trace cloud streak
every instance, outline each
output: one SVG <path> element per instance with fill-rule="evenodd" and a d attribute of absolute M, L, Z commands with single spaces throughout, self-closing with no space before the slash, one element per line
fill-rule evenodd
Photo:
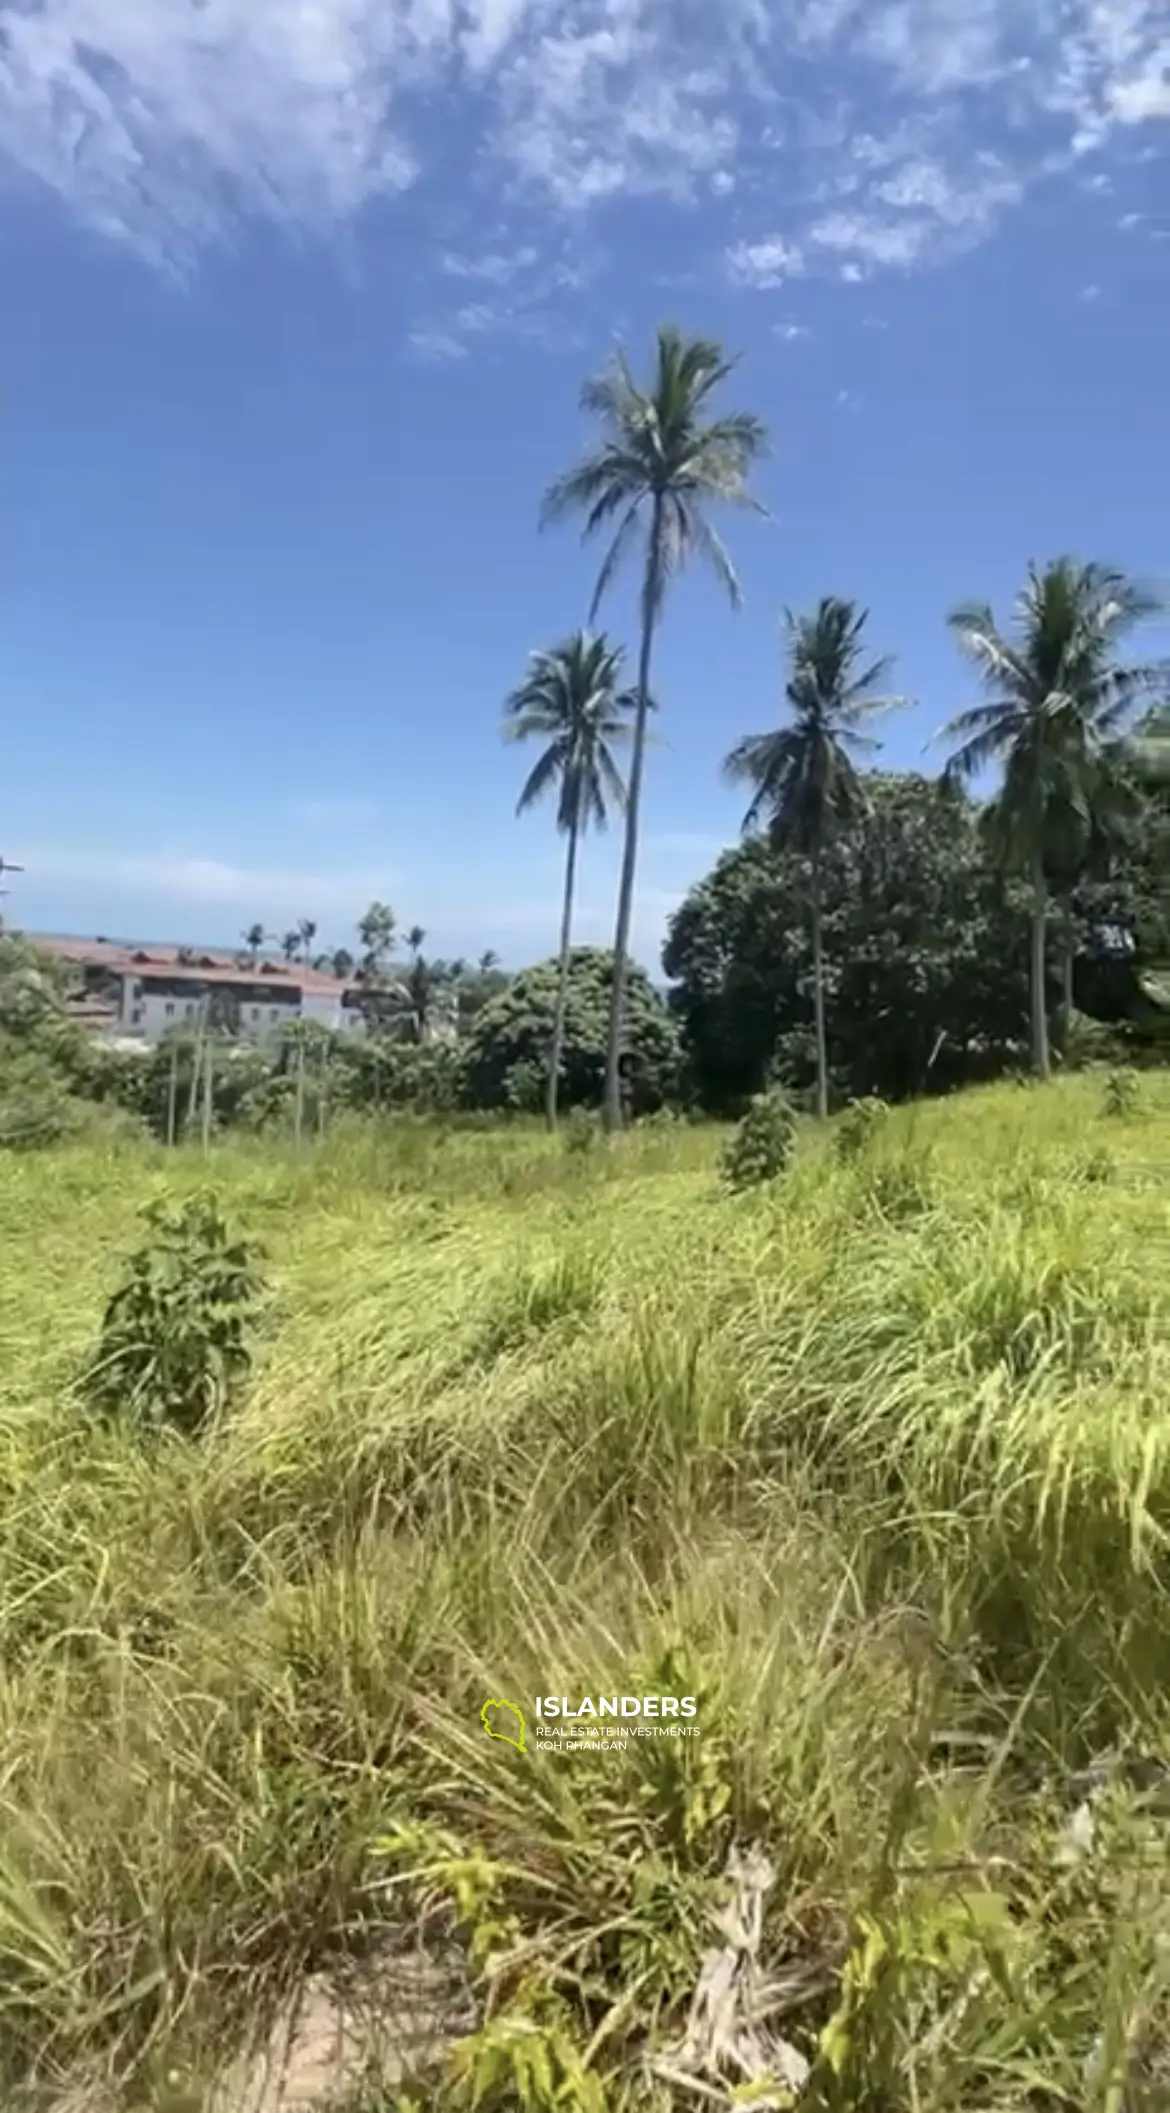
<path fill-rule="evenodd" d="M 371 206 L 425 182 L 438 153 L 462 150 L 488 208 L 519 199 L 547 223 L 577 223 L 603 205 L 640 192 L 746 217 L 764 193 L 793 198 L 792 225 L 752 227 L 741 216 L 727 265 L 743 286 L 773 286 L 804 263 L 851 277 L 911 265 L 983 237 L 1041 174 L 1170 116 L 1170 50 L 1163 0 L 727 0 L 719 10 L 696 10 L 692 0 L 0 0 L 0 161 L 55 194 L 85 226 L 171 268 L 191 268 L 202 250 L 259 217 L 327 238 Z M 448 251 L 437 273 L 498 293 L 533 263 L 536 244 L 498 240 L 475 256 Z"/>
<path fill-rule="evenodd" d="M 68 851 L 49 846 L 29 851 L 24 862 L 36 886 L 64 883 L 98 893 L 141 896 L 145 902 L 162 900 L 175 905 L 249 907 L 253 915 L 267 917 L 345 913 L 357 918 L 370 901 L 393 890 L 394 877 L 383 871 L 331 872 L 253 867 L 220 860 L 166 853 L 142 855 Z"/>

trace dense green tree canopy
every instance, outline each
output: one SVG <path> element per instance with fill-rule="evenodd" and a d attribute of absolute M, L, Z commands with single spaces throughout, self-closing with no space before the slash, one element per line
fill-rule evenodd
<path fill-rule="evenodd" d="M 922 777 L 873 775 L 868 781 L 869 807 L 850 836 L 832 843 L 823 860 L 827 1019 L 831 1071 L 839 1091 L 899 1097 L 994 1068 L 1027 1042 L 1028 1010 L 1026 911 L 1020 893 L 993 866 L 971 802 L 960 791 Z M 794 1085 L 805 1087 L 812 1079 L 812 955 L 807 910 L 810 876 L 807 858 L 756 839 L 728 851 L 672 918 L 664 959 L 696 1089 L 707 1106 L 726 1110 L 762 1088 L 779 1043 Z"/>
<path fill-rule="evenodd" d="M 478 1014 L 465 1044 L 464 1069 L 465 1094 L 473 1105 L 484 1108 L 538 1106 L 554 1024 L 559 963 L 552 959 L 523 972 Z M 570 955 L 560 1083 L 560 1105 L 600 1106 L 604 1090 L 608 1015 L 612 988 L 613 956 L 607 949 L 575 948 Z M 624 1033 L 624 1064 L 632 1112 L 647 1112 L 661 1105 L 674 1090 L 679 1067 L 679 1043 L 670 1013 L 643 970 L 630 967 Z"/>

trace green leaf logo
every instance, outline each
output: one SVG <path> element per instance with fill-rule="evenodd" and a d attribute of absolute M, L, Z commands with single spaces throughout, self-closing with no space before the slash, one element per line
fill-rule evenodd
<path fill-rule="evenodd" d="M 523 1713 L 517 1705 L 503 1698 L 493 1698 L 484 1702 L 480 1713 L 482 1725 L 489 1737 L 501 1739 L 516 1746 L 519 1751 L 526 1752 L 525 1739 L 525 1722 Z M 504 1719 L 509 1728 L 503 1729 L 490 1722 L 487 1714 L 491 1711 L 509 1712 L 510 1716 Z"/>

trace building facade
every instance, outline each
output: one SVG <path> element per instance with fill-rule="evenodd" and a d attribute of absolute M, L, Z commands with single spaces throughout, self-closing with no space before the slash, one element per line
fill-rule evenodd
<path fill-rule="evenodd" d="M 108 1032 L 152 1046 L 176 1029 L 211 1026 L 242 1041 L 263 1045 L 274 1042 L 292 1022 L 310 1020 L 331 1031 L 362 1032 L 365 1026 L 359 987 L 298 963 L 257 959 L 200 949 L 137 946 L 108 939 L 47 938 L 29 934 L 32 941 L 74 973 L 75 1012 L 93 1024 L 102 1016 Z"/>

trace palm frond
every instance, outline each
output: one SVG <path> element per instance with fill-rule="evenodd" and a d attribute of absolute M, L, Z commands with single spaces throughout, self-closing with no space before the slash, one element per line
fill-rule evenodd
<path fill-rule="evenodd" d="M 691 506 L 687 511 L 687 528 L 691 544 L 697 554 L 704 558 L 725 590 L 733 607 L 738 608 L 742 602 L 742 591 L 738 576 L 721 538 L 697 507 Z"/>
<path fill-rule="evenodd" d="M 563 778 L 566 765 L 566 743 L 557 740 L 549 746 L 537 760 L 526 781 L 517 802 L 516 814 L 523 814 L 542 799 L 549 789 Z"/>
<path fill-rule="evenodd" d="M 628 507 L 609 546 L 598 574 L 590 604 L 590 622 L 595 620 L 602 602 L 630 549 L 639 523 L 641 500 L 637 497 Z"/>
<path fill-rule="evenodd" d="M 745 483 L 753 462 L 765 452 L 767 436 L 762 422 L 745 412 L 705 422 L 703 414 L 713 393 L 727 380 L 735 366 L 714 340 L 685 338 L 676 325 L 666 324 L 657 333 L 654 367 L 648 387 L 639 386 L 620 350 L 581 390 L 582 407 L 601 422 L 603 443 L 550 486 L 543 505 L 542 523 L 552 522 L 571 512 L 583 515 L 586 541 L 620 515 L 620 525 L 603 561 L 592 604 L 591 622 L 631 545 L 639 517 L 651 505 L 661 536 L 645 570 L 643 593 L 647 618 L 653 622 L 670 580 L 697 554 L 710 563 L 734 601 L 740 593 L 731 560 L 704 515 L 709 502 L 757 506 Z"/>
<path fill-rule="evenodd" d="M 607 744 L 626 735 L 627 693 L 618 689 L 625 654 L 604 635 L 579 631 L 556 646 L 531 654 L 527 677 L 507 701 L 504 731 L 509 740 L 546 739 L 548 744 L 534 766 L 522 790 L 517 811 L 524 812 L 555 788 L 559 791 L 557 828 L 568 833 L 605 820 L 606 799 L 621 782 Z"/>

